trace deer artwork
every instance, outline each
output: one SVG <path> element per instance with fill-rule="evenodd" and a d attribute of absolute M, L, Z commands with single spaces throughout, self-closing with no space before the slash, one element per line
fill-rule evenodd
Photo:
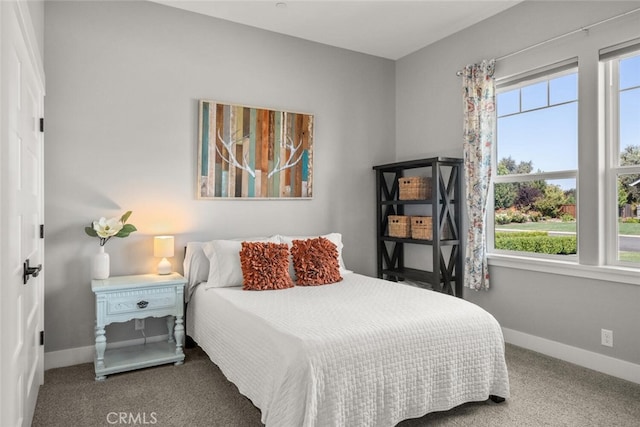
<path fill-rule="evenodd" d="M 243 136 L 239 138 L 235 138 L 225 141 L 218 130 L 218 139 L 225 149 L 227 153 L 226 158 L 216 144 L 216 150 L 221 159 L 230 165 L 245 171 L 254 178 L 256 177 L 255 169 L 251 168 L 247 159 L 248 153 L 246 153 L 242 159 L 242 165 L 235 156 L 235 145 L 249 136 Z M 288 142 L 282 141 L 280 145 L 282 149 L 288 149 L 289 153 L 288 158 L 282 166 L 280 164 L 280 158 L 278 158 L 272 170 L 267 173 L 267 178 L 271 178 L 275 174 L 287 169 L 294 167 L 303 157 L 302 153 L 297 153 L 302 145 L 302 139 L 296 147 L 292 139 L 287 134 L 286 139 Z"/>
<path fill-rule="evenodd" d="M 270 178 L 275 174 L 292 167 L 296 165 L 303 158 L 302 153 L 298 154 L 297 153 L 298 149 L 302 146 L 302 138 L 298 145 L 294 146 L 293 140 L 287 135 L 286 138 L 289 143 L 282 141 L 281 148 L 290 149 L 289 156 L 284 165 L 280 167 L 280 158 L 278 158 L 276 163 L 273 169 L 268 173 L 267 177 Z M 292 161 L 296 156 L 297 154 L 297 159 L 292 163 Z"/>
<path fill-rule="evenodd" d="M 260 198 L 270 199 L 287 198 L 311 198 L 313 191 L 314 116 L 310 114 L 278 110 L 201 100 L 200 105 L 198 159 L 198 198 L 243 198 L 247 199 Z"/>
<path fill-rule="evenodd" d="M 216 143 L 216 150 L 221 159 L 227 163 L 231 166 L 238 168 L 245 171 L 255 178 L 255 170 L 251 169 L 248 163 L 247 159 L 248 153 L 245 153 L 243 159 L 243 164 L 241 165 L 234 154 L 236 144 L 241 141 L 242 141 L 249 136 L 243 136 L 239 138 L 232 138 L 229 142 L 225 142 L 221 135 L 218 129 L 218 138 L 221 143 L 225 148 L 227 152 L 227 156 L 226 159 Z"/>

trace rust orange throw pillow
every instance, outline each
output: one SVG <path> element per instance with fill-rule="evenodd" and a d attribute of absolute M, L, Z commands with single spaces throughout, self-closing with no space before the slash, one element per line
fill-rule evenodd
<path fill-rule="evenodd" d="M 304 240 L 294 240 L 292 246 L 291 251 L 294 268 L 297 278 L 296 284 L 305 286 L 308 285 L 320 285 L 340 282 L 342 278 L 339 271 L 338 254 L 337 246 L 329 240 L 322 237 Z"/>
<path fill-rule="evenodd" d="M 294 286 L 293 282 L 288 273 L 288 248 L 287 244 L 282 244 L 262 242 L 242 242 L 242 247 L 240 252 L 240 256 L 243 279 L 243 290 L 268 290 L 289 288 Z"/>

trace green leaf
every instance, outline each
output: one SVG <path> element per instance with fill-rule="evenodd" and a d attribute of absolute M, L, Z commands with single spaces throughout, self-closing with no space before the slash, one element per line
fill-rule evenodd
<path fill-rule="evenodd" d="M 115 235 L 115 237 L 119 237 L 121 238 L 129 236 L 130 233 L 137 231 L 137 229 L 134 225 L 130 224 L 124 224 L 123 228 Z"/>
<path fill-rule="evenodd" d="M 125 230 L 130 233 L 131 232 L 137 231 L 137 229 L 134 225 L 130 224 L 124 224 L 122 230 Z"/>
<path fill-rule="evenodd" d="M 126 222 L 132 213 L 132 211 L 126 211 L 122 216 L 120 220 L 124 223 L 126 223 Z"/>
<path fill-rule="evenodd" d="M 97 233 L 96 232 L 93 228 L 94 227 L 85 227 L 85 229 L 84 229 L 86 234 L 91 237 L 98 237 Z"/>

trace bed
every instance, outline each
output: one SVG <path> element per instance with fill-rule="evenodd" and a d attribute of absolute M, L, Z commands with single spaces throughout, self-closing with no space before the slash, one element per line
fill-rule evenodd
<path fill-rule="evenodd" d="M 286 289 L 256 292 L 244 291 L 239 286 L 213 287 L 206 281 L 195 280 L 197 269 L 187 255 L 185 270 L 189 283 L 187 313 L 187 333 L 207 354 L 231 382 L 261 410 L 262 422 L 267 426 L 392 426 L 405 419 L 420 417 L 429 412 L 447 410 L 466 402 L 486 400 L 492 396 L 497 402 L 509 397 L 509 382 L 504 356 L 504 342 L 499 324 L 491 315 L 476 305 L 452 296 L 348 272 L 341 261 L 341 281 L 323 286 L 297 286 Z"/>

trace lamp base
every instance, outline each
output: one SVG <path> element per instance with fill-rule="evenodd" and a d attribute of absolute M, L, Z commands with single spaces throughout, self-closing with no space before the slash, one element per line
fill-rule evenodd
<path fill-rule="evenodd" d="M 163 275 L 170 274 L 172 269 L 171 263 L 165 258 L 163 258 L 158 265 L 157 270 L 157 271 L 159 275 Z"/>

